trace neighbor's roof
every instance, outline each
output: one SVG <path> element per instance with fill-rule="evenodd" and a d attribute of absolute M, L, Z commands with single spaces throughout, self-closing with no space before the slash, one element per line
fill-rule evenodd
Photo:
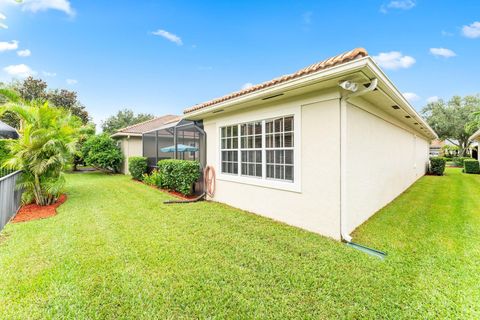
<path fill-rule="evenodd" d="M 316 63 L 291 74 L 288 74 L 250 87 L 203 103 L 198 104 L 184 110 L 184 114 L 190 113 L 197 110 L 207 107 L 254 92 L 266 88 L 276 85 L 307 75 L 341 64 L 360 58 L 368 56 L 368 54 L 366 50 L 362 48 L 357 48 L 341 54 Z"/>
<path fill-rule="evenodd" d="M 130 126 L 123 128 L 119 130 L 114 134 L 113 133 L 112 137 L 126 136 L 130 135 L 137 136 L 141 136 L 145 132 L 153 130 L 163 125 L 180 119 L 180 116 L 174 115 L 165 115 L 160 117 L 159 117 L 143 122 Z"/>
<path fill-rule="evenodd" d="M 469 140 L 473 140 L 471 141 L 479 139 L 480 141 L 480 129 L 474 133 L 469 139 Z"/>

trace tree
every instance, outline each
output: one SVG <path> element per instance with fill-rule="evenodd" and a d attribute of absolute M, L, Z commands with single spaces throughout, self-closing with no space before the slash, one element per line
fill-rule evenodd
<path fill-rule="evenodd" d="M 77 146 L 77 150 L 74 156 L 73 165 L 73 171 L 77 171 L 78 164 L 79 165 L 83 165 L 85 164 L 85 160 L 82 151 L 84 145 L 87 140 L 91 137 L 95 135 L 95 125 L 91 123 L 87 123 L 84 127 L 78 139 Z"/>
<path fill-rule="evenodd" d="M 144 114 L 142 113 L 135 115 L 133 111 L 129 109 L 125 109 L 118 111 L 116 115 L 111 116 L 104 121 L 101 126 L 104 133 L 106 133 L 110 135 L 114 133 L 120 129 L 146 121 L 154 118 L 154 116 L 150 114 Z"/>
<path fill-rule="evenodd" d="M 18 185 L 24 189 L 22 197 L 23 203 L 29 203 L 33 201 L 37 204 L 43 206 L 55 203 L 62 191 L 65 181 L 63 174 L 64 170 L 71 164 L 75 153 L 77 140 L 82 128 L 80 119 L 61 108 L 56 108 L 49 106 L 48 102 L 42 103 L 37 101 L 28 103 L 12 102 L 0 107 L 0 114 L 9 111 L 14 113 L 20 118 L 19 140 L 8 140 L 7 147 L 10 153 L 3 166 L 13 169 L 23 170 Z"/>
<path fill-rule="evenodd" d="M 123 155 L 115 140 L 114 140 L 107 134 L 102 134 L 90 137 L 84 144 L 82 149 L 82 153 L 86 164 L 97 168 L 117 173 L 123 160 Z"/>
<path fill-rule="evenodd" d="M 21 83 L 17 85 L 17 90 L 23 100 L 27 101 L 31 101 L 36 100 L 43 102 L 47 99 L 47 94 L 46 90 L 48 86 L 46 82 L 41 79 L 34 79 L 31 75 Z"/>
<path fill-rule="evenodd" d="M 80 103 L 77 98 L 77 94 L 75 91 L 71 91 L 64 89 L 57 89 L 53 90 L 50 90 L 47 95 L 48 100 L 55 106 L 64 108 L 70 111 L 73 115 L 77 116 L 81 119 L 84 124 L 87 124 L 90 120 L 89 113 L 85 110 L 85 106 Z"/>
<path fill-rule="evenodd" d="M 422 113 L 431 127 L 436 131 L 440 139 L 447 139 L 460 148 L 460 156 L 464 156 L 470 145 L 469 137 L 478 129 L 479 125 L 470 125 L 474 119 L 474 114 L 480 110 L 480 96 L 467 96 L 463 97 L 457 96 L 452 97 L 448 102 L 441 100 L 430 103 L 422 109 Z"/>
<path fill-rule="evenodd" d="M 0 106 L 4 105 L 12 101 L 18 101 L 21 99 L 18 93 L 14 89 L 12 85 L 4 85 L 2 82 L 0 89 Z M 0 116 L 0 120 L 9 125 L 15 128 L 19 128 L 20 120 L 13 112 L 6 111 Z"/>

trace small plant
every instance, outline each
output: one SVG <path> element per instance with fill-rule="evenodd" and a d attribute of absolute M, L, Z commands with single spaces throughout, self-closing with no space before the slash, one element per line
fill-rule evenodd
<path fill-rule="evenodd" d="M 151 186 L 155 186 L 160 187 L 161 185 L 161 175 L 156 168 L 149 174 L 145 173 L 142 175 L 142 179 L 144 183 Z"/>
<path fill-rule="evenodd" d="M 111 171 L 115 173 L 119 172 L 120 165 L 123 159 L 122 153 L 116 142 L 106 134 L 101 134 L 94 136 L 90 137 L 84 144 L 82 148 L 82 153 L 86 164 L 97 168 Z"/>
<path fill-rule="evenodd" d="M 179 160 L 162 160 L 158 162 L 158 166 L 161 177 L 161 187 L 170 190 L 178 191 L 184 195 L 191 195 L 193 184 L 197 181 L 200 175 L 200 165 L 197 161 Z"/>
<path fill-rule="evenodd" d="M 143 175 L 147 173 L 148 166 L 146 157 L 130 157 L 128 160 L 129 167 L 129 171 L 133 179 L 140 180 L 142 180 L 143 176 Z"/>
<path fill-rule="evenodd" d="M 470 174 L 480 174 L 480 164 L 478 160 L 472 159 L 466 159 L 464 162 L 464 172 Z"/>
<path fill-rule="evenodd" d="M 430 159 L 430 171 L 429 169 L 430 174 L 436 175 L 440 176 L 444 174 L 446 162 L 446 159 L 442 157 L 433 157 L 431 158 Z"/>

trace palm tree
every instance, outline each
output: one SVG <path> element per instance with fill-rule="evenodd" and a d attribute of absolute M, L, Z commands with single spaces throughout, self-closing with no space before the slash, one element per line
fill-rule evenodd
<path fill-rule="evenodd" d="M 10 156 L 3 165 L 8 168 L 22 170 L 23 173 L 18 186 L 24 189 L 22 201 L 26 203 L 34 202 L 39 205 L 49 205 L 57 201 L 65 182 L 63 172 L 71 165 L 76 149 L 77 140 L 82 130 L 82 124 L 80 119 L 61 108 L 49 107 L 48 102 L 42 103 L 33 101 L 29 102 L 21 101 L 12 95 L 9 102 L 0 107 L 0 115 L 7 111 L 16 115 L 20 119 L 19 140 L 9 140 L 7 146 L 10 151 Z"/>

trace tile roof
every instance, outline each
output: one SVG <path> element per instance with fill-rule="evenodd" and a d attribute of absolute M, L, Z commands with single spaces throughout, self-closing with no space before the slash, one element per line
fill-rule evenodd
<path fill-rule="evenodd" d="M 250 87 L 203 103 L 198 104 L 184 110 L 184 114 L 190 113 L 198 110 L 207 107 L 250 93 L 295 79 L 307 75 L 341 64 L 360 58 L 368 56 L 368 54 L 366 50 L 362 48 L 357 48 L 352 50 L 313 64 L 294 73 L 282 76 Z"/>
<path fill-rule="evenodd" d="M 153 130 L 160 127 L 165 124 L 181 119 L 181 117 L 176 115 L 166 115 L 149 120 L 130 126 L 120 129 L 113 136 L 118 136 L 132 134 L 141 134 L 145 132 Z"/>

